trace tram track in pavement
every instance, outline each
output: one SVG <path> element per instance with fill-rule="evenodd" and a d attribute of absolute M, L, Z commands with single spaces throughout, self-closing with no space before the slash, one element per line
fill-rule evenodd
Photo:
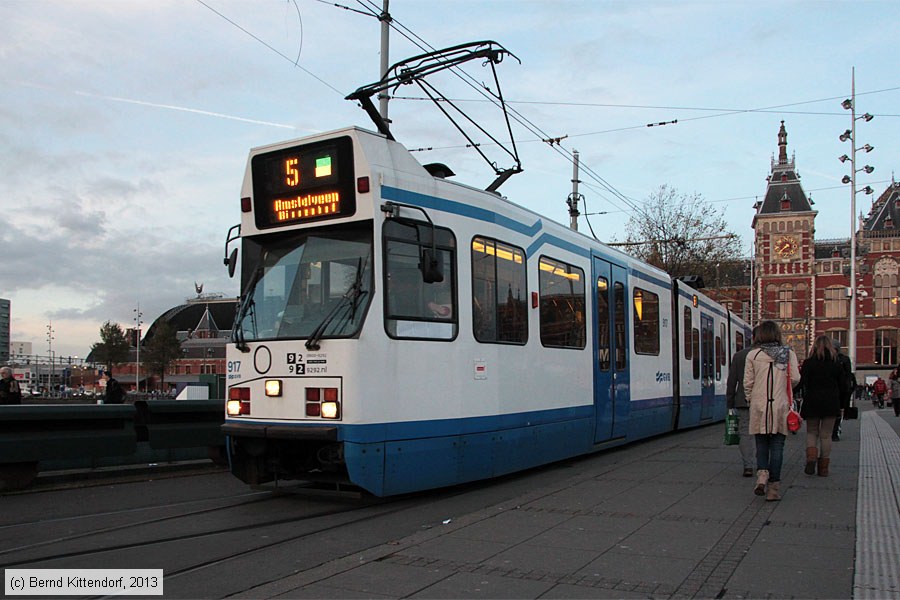
<path fill-rule="evenodd" d="M 352 506 L 314 512 L 298 517 L 292 517 L 247 523 L 239 526 L 207 530 L 202 532 L 171 536 L 136 542 L 106 546 L 78 551 L 49 554 L 25 560 L 0 563 L 0 568 L 20 567 L 24 565 L 40 562 L 93 557 L 107 553 L 200 539 L 219 535 L 237 533 L 266 527 L 283 526 L 350 513 L 383 504 L 379 503 L 362 506 Z M 405 506 L 399 506 L 381 511 L 373 515 L 368 515 L 324 527 L 314 529 L 212 560 L 176 570 L 166 570 L 166 577 L 192 572 L 207 566 L 218 564 L 270 548 L 342 527 L 358 524 L 362 521 L 379 517 L 404 510 Z M 127 529 L 133 525 L 89 532 L 70 538 L 51 540 L 33 545 L 28 549 L 55 544 L 73 539 L 82 539 L 116 530 Z M 180 518 L 188 518 L 192 515 L 180 515 L 145 523 L 148 524 Z M 0 555 L 15 552 L 21 552 L 24 547 L 6 550 Z"/>
<path fill-rule="evenodd" d="M 264 498 L 253 498 L 248 501 L 221 505 L 177 514 L 131 522 L 59 537 L 29 544 L 0 550 L 0 566 L 3 566 L 2 557 L 13 553 L 70 541 L 101 534 L 108 533 L 140 526 L 148 526 L 162 523 L 176 519 L 192 517 L 240 506 L 246 506 L 273 499 L 270 492 L 250 492 L 227 498 L 221 498 L 187 501 L 154 506 L 141 507 L 79 515 L 61 517 L 10 524 L 0 526 L 0 535 L 14 535 L 15 529 L 20 528 L 40 526 L 61 526 L 67 523 L 84 522 L 91 520 L 171 509 L 195 504 L 226 501 L 234 499 L 264 495 Z"/>
<path fill-rule="evenodd" d="M 393 523 L 411 521 L 404 511 L 410 511 L 416 521 L 431 522 L 420 514 L 430 505 L 471 491 L 470 485 L 455 489 L 413 494 L 389 498 L 337 498 L 256 491 L 210 498 L 43 519 L 31 518 L 19 523 L 0 526 L 0 536 L 12 540 L 35 535 L 22 530 L 31 527 L 47 527 L 50 533 L 74 524 L 91 527 L 98 519 L 101 526 L 69 535 L 55 535 L 46 539 L 34 539 L 0 550 L 0 568 L 164 568 L 168 593 L 197 597 L 196 585 L 217 585 L 219 591 L 208 594 L 226 597 L 293 573 L 317 567 L 331 560 L 384 543 L 385 536 L 397 535 Z M 153 510 L 178 510 L 182 512 L 147 518 Z M 128 518 L 135 516 L 139 518 L 109 526 L 107 518 Z M 251 564 L 265 564 L 265 569 L 247 571 Z M 307 557 L 303 560 L 294 560 L 299 553 Z"/>

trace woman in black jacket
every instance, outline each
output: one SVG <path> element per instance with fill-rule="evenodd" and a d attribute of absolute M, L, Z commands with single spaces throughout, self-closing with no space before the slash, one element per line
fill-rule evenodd
<path fill-rule="evenodd" d="M 817 472 L 821 476 L 828 476 L 832 438 L 832 431 L 835 420 L 840 413 L 841 405 L 841 398 L 848 394 L 849 384 L 830 337 L 822 335 L 817 338 L 808 356 L 801 368 L 801 386 L 803 390 L 803 401 L 801 413 L 807 424 L 805 473 L 811 475 Z"/>

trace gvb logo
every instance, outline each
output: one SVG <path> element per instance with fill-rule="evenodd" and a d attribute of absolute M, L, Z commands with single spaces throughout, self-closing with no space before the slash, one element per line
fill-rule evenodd
<path fill-rule="evenodd" d="M 667 372 L 656 372 L 656 383 L 671 382 L 671 374 Z"/>

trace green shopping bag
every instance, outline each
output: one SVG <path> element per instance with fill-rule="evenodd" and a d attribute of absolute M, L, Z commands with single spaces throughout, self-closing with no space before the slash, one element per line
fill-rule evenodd
<path fill-rule="evenodd" d="M 732 410 L 726 415 L 725 423 L 726 429 L 725 428 L 724 443 L 726 445 L 738 445 L 740 441 L 740 424 L 738 414 Z"/>

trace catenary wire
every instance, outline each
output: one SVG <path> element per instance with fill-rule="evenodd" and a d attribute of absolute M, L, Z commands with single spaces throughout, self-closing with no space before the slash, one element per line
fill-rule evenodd
<path fill-rule="evenodd" d="M 289 57 L 266 42 L 233 20 L 209 5 L 203 0 L 195 0 L 200 4 L 246 34 L 273 52 L 280 56 L 330 89 L 343 96 L 342 92 L 332 85 L 306 68 L 298 64 L 299 58 L 299 53 L 297 61 Z"/>

